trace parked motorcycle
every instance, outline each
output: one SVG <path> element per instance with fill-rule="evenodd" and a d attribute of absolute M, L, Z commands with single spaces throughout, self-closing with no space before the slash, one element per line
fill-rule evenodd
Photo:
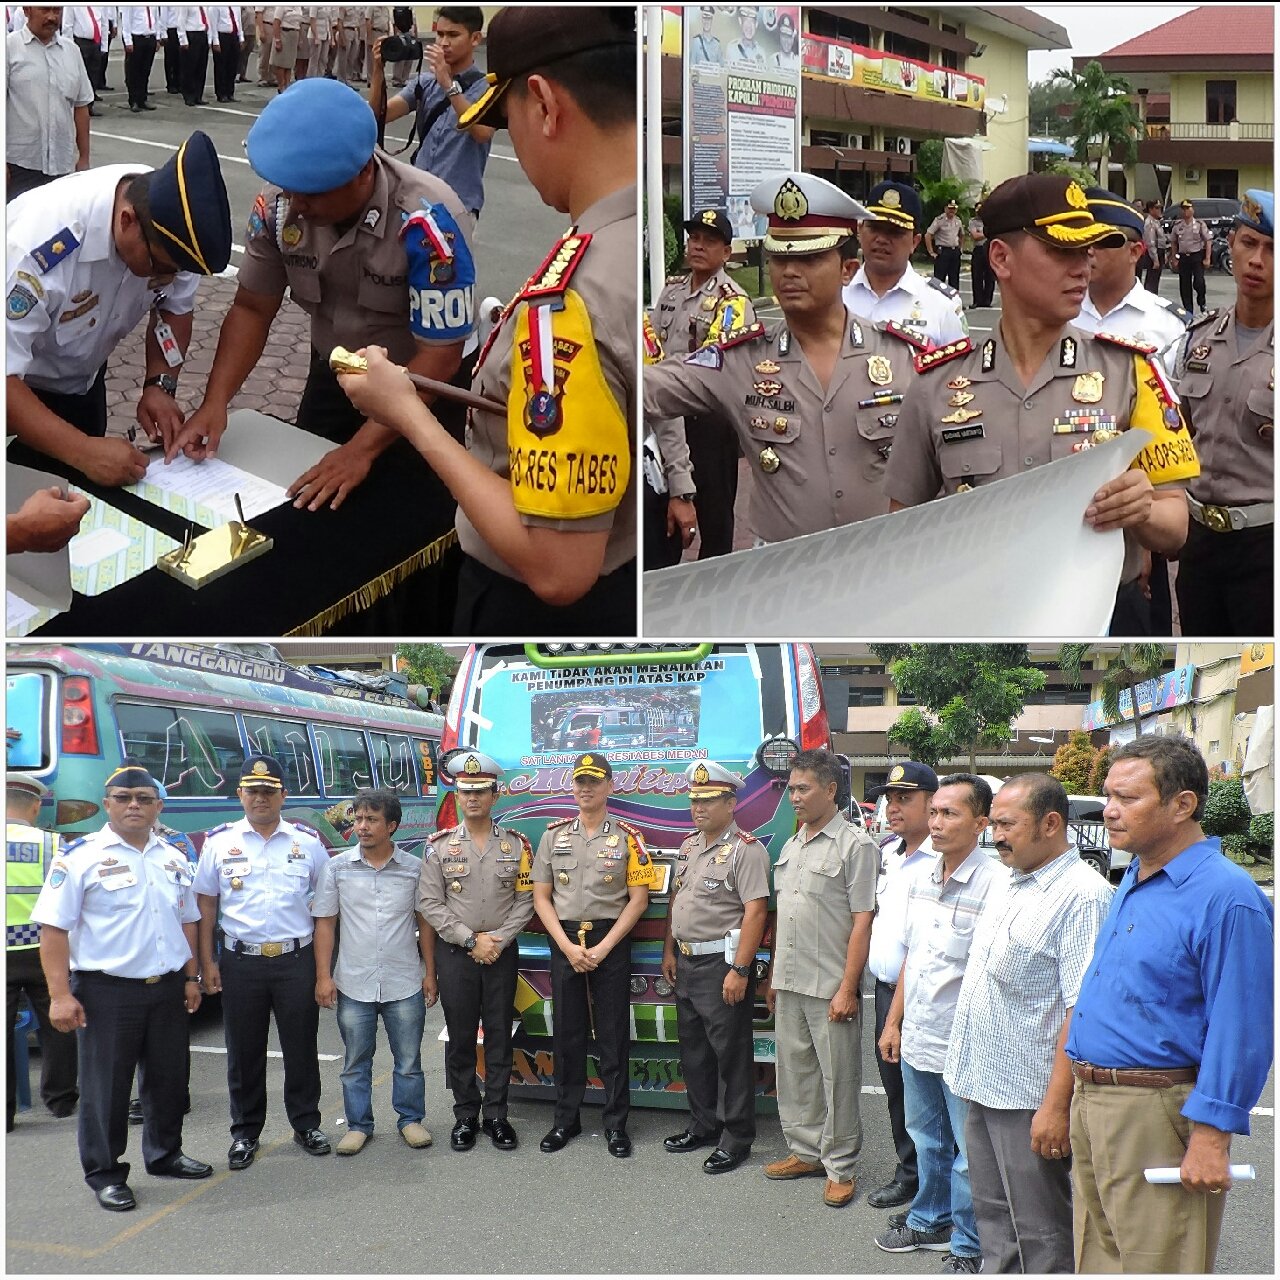
<path fill-rule="evenodd" d="M 1210 269 L 1220 269 L 1227 274 L 1232 274 L 1232 261 L 1230 245 L 1225 230 L 1219 230 L 1215 232 L 1211 248 Z"/>

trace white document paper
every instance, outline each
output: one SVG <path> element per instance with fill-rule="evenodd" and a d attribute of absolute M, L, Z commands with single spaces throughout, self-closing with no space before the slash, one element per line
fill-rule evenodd
<path fill-rule="evenodd" d="M 104 561 L 111 559 L 128 550 L 131 540 L 117 529 L 97 528 L 76 536 L 69 545 L 72 569 L 87 569 Z"/>
<path fill-rule="evenodd" d="M 974 638 L 1093 636 L 1105 635 L 1123 563 L 1124 539 L 1122 532 L 1098 533 L 1084 522 L 1083 514 L 1096 490 L 1121 473 L 1152 437 L 1135 428 L 1102 445 L 1011 478 L 890 515 L 726 556 L 644 574 L 643 625 L 646 635 L 695 635 L 724 640 L 745 635 L 804 635 L 814 639 L 855 637 Z"/>
<path fill-rule="evenodd" d="M 197 463 L 180 456 L 167 465 L 160 456 L 153 458 L 143 480 L 127 489 L 143 499 L 207 528 L 216 527 L 239 519 L 233 495 L 239 494 L 247 521 L 251 521 L 288 500 L 285 488 L 217 458 Z"/>
<path fill-rule="evenodd" d="M 6 555 L 7 620 L 5 633 L 11 636 L 25 635 L 69 608 L 72 600 L 70 560 L 67 548 L 52 553 L 26 552 Z M 66 482 L 61 478 L 16 464 L 6 463 L 6 512 L 13 515 L 36 491 L 53 487 L 65 488 Z"/>

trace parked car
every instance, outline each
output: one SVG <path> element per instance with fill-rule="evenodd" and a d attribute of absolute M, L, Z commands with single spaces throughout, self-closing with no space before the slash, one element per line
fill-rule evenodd
<path fill-rule="evenodd" d="M 1223 234 L 1230 230 L 1241 207 L 1240 200 L 1223 198 L 1192 198 L 1195 219 L 1205 222 L 1212 235 Z M 1174 224 L 1180 217 L 1180 202 L 1172 202 L 1163 210 L 1162 223 L 1166 236 L 1170 235 Z"/>
<path fill-rule="evenodd" d="M 1131 860 L 1131 853 L 1113 847 L 1103 822 L 1102 812 L 1106 802 L 1104 797 L 1070 795 L 1068 799 L 1068 837 L 1077 846 L 1081 858 L 1100 874 L 1109 879 L 1119 878 Z M 991 828 L 987 826 L 980 839 L 980 845 L 993 857 L 997 857 Z"/>

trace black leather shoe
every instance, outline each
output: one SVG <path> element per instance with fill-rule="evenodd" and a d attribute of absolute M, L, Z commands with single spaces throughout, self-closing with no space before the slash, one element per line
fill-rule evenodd
<path fill-rule="evenodd" d="M 894 1208 L 904 1204 L 909 1204 L 914 1198 L 916 1190 L 896 1180 L 869 1193 L 866 1199 L 866 1203 L 873 1208 L 883 1209 Z"/>
<path fill-rule="evenodd" d="M 188 1179 L 200 1179 L 212 1176 L 213 1166 L 180 1153 L 166 1164 L 146 1170 L 153 1176 L 170 1177 Z"/>
<path fill-rule="evenodd" d="M 129 109 L 131 113 L 141 113 L 142 109 L 139 105 L 135 104 L 131 104 Z"/>
<path fill-rule="evenodd" d="M 580 1122 L 576 1122 L 572 1125 L 567 1127 L 559 1126 L 553 1127 L 540 1142 L 540 1150 L 546 1153 L 553 1153 L 563 1149 L 572 1138 L 580 1135 L 582 1131 Z"/>
<path fill-rule="evenodd" d="M 632 1153 L 632 1142 L 625 1130 L 606 1130 L 607 1147 L 610 1154 L 618 1158 L 628 1158 Z"/>
<path fill-rule="evenodd" d="M 144 1123 L 144 1116 L 140 1099 L 134 1099 L 129 1103 L 128 1120 L 129 1125 L 140 1125 Z"/>
<path fill-rule="evenodd" d="M 479 1129 L 478 1117 L 465 1117 L 457 1121 L 450 1134 L 450 1144 L 452 1149 L 456 1151 L 468 1151 L 474 1147 Z"/>
<path fill-rule="evenodd" d="M 95 1194 L 98 1202 L 101 1207 L 109 1211 L 123 1212 L 135 1209 L 137 1205 L 133 1192 L 127 1185 L 122 1183 L 108 1186 L 97 1189 Z"/>
<path fill-rule="evenodd" d="M 712 1153 L 703 1163 L 703 1170 L 709 1174 L 719 1174 L 728 1172 L 737 1168 L 746 1161 L 750 1154 L 750 1148 L 732 1154 L 720 1148 L 716 1148 Z"/>
<path fill-rule="evenodd" d="M 231 1145 L 228 1152 L 228 1158 L 229 1168 L 233 1171 L 246 1169 L 252 1164 L 259 1149 L 259 1143 L 258 1139 L 238 1138 Z"/>
<path fill-rule="evenodd" d="M 518 1139 L 515 1131 L 506 1118 L 486 1119 L 482 1122 L 482 1130 L 490 1136 L 493 1146 L 499 1150 L 508 1151 L 516 1149 L 518 1145 Z"/>
<path fill-rule="evenodd" d="M 142 111 L 153 111 L 158 110 L 156 106 L 147 102 L 141 104 Z"/>
<path fill-rule="evenodd" d="M 689 1130 L 666 1138 L 662 1141 L 664 1149 L 670 1152 L 677 1153 L 692 1152 L 705 1146 L 713 1144 L 714 1140 L 710 1135 L 698 1135 Z"/>
<path fill-rule="evenodd" d="M 326 1135 L 320 1129 L 310 1129 L 305 1132 L 294 1132 L 294 1141 L 310 1154 L 317 1156 L 323 1156 L 331 1153 L 331 1145 Z"/>

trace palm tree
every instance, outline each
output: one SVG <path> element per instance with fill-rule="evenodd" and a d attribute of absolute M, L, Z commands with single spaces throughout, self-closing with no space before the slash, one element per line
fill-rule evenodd
<path fill-rule="evenodd" d="M 1113 724 L 1121 721 L 1120 696 L 1124 690 L 1129 691 L 1133 721 L 1137 735 L 1142 734 L 1142 719 L 1139 705 L 1138 688 L 1143 683 L 1157 678 L 1162 672 L 1166 658 L 1166 645 L 1153 644 L 1122 644 L 1107 666 L 1104 675 L 1097 688 L 1105 719 Z M 1059 649 L 1058 663 L 1068 683 L 1076 686 L 1080 685 L 1084 660 L 1093 646 L 1082 644 L 1064 644 Z"/>
<path fill-rule="evenodd" d="M 1075 138 L 1074 159 L 1088 162 L 1090 144 L 1099 141 L 1098 185 L 1107 189 L 1110 159 L 1113 152 L 1121 151 L 1127 164 L 1136 159 L 1137 150 L 1136 139 L 1141 130 L 1141 122 L 1129 83 L 1125 78 L 1105 71 L 1097 60 L 1088 62 L 1083 72 L 1060 69 L 1051 73 L 1049 80 L 1071 87 L 1076 105 L 1070 122 Z"/>

